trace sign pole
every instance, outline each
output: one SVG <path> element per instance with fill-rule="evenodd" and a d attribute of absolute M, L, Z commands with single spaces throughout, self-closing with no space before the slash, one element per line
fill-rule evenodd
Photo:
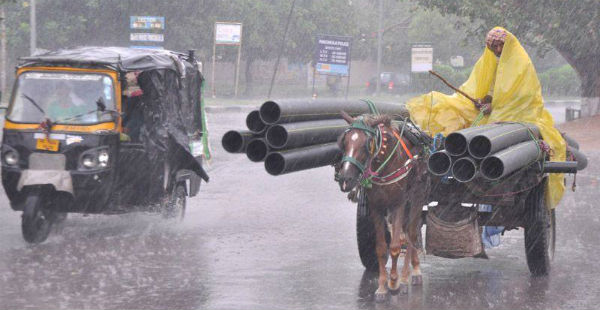
<path fill-rule="evenodd" d="M 349 87 L 350 83 L 351 71 L 351 65 L 349 61 L 348 68 L 347 83 L 346 87 L 345 100 L 348 100 Z"/>
<path fill-rule="evenodd" d="M 215 78 L 216 64 L 216 25 L 215 27 L 214 34 L 215 38 L 213 41 L 213 48 L 212 63 L 211 78 L 211 82 L 212 98 L 216 98 Z"/>
<path fill-rule="evenodd" d="M 241 55 L 242 45 L 243 38 L 240 36 L 240 40 L 238 50 L 237 61 L 236 65 L 235 82 L 234 96 L 237 97 L 238 95 L 239 76 L 240 66 Z M 243 25 L 240 25 L 240 33 L 242 33 L 243 29 Z"/>
<path fill-rule="evenodd" d="M 312 89 L 312 97 L 315 98 L 316 98 L 315 87 L 316 71 L 316 69 L 313 65 L 313 72 Z"/>

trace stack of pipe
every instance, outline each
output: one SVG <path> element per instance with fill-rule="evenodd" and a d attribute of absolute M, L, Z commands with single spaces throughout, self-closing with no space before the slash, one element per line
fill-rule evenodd
<path fill-rule="evenodd" d="M 269 174 L 278 175 L 329 165 L 340 159 L 341 151 L 336 142 L 337 138 L 348 128 L 348 123 L 341 118 L 340 111 L 344 110 L 352 116 L 370 113 L 369 105 L 362 101 L 324 100 L 287 100 L 275 101 L 271 100 L 263 103 L 259 109 L 249 113 L 246 119 L 247 130 L 230 130 L 222 137 L 222 143 L 225 150 L 232 153 L 246 153 L 250 160 L 256 162 L 264 161 L 265 169 Z M 402 116 L 406 116 L 406 111 L 403 105 L 377 103 L 378 113 Z"/>
<path fill-rule="evenodd" d="M 540 137 L 539 129 L 535 125 L 520 123 L 498 123 L 469 128 L 451 133 L 446 137 L 443 150 L 433 153 L 430 157 L 428 163 L 429 170 L 432 174 L 440 176 L 450 175 L 460 182 L 471 182 L 480 176 L 486 180 L 499 180 L 522 168 L 526 167 L 537 161 L 541 161 L 544 156 L 537 141 Z M 555 173 L 573 173 L 586 167 L 587 161 L 584 155 L 571 146 L 576 144 L 567 140 L 569 149 L 577 161 L 573 162 L 545 162 L 542 172 Z"/>

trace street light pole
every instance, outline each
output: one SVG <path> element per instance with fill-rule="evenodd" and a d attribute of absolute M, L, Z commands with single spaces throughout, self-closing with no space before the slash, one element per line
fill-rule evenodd
<path fill-rule="evenodd" d="M 35 52 L 37 48 L 36 43 L 36 0 L 30 0 L 30 53 L 32 56 Z"/>
<path fill-rule="evenodd" d="M 383 25 L 383 0 L 379 0 L 378 24 L 377 49 L 377 65 L 376 88 L 375 96 L 379 96 L 380 90 L 381 63 L 382 59 L 382 47 Z"/>

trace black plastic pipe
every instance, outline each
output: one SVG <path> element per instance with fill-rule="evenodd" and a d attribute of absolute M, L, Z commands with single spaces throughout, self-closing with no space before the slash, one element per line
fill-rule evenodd
<path fill-rule="evenodd" d="M 573 155 L 577 164 L 577 170 L 582 170 L 586 168 L 588 164 L 588 160 L 586 156 L 580 151 L 574 147 L 570 146 L 567 146 L 568 151 L 570 151 Z"/>
<path fill-rule="evenodd" d="M 579 150 L 579 146 L 578 142 L 571 137 L 566 134 L 567 133 L 562 133 L 562 137 L 563 137 L 567 145 L 572 147 L 578 150 Z"/>
<path fill-rule="evenodd" d="M 579 170 L 578 167 L 578 163 L 574 161 L 568 161 L 564 162 L 544 162 L 543 173 L 575 173 Z"/>
<path fill-rule="evenodd" d="M 255 162 L 259 162 L 264 161 L 269 152 L 270 149 L 266 143 L 264 138 L 253 138 L 248 144 L 246 150 L 246 154 L 249 160 Z"/>
<path fill-rule="evenodd" d="M 222 145 L 224 149 L 228 152 L 233 153 L 244 153 L 249 142 L 252 139 L 257 136 L 255 134 L 249 131 L 245 130 L 230 130 L 223 135 L 222 140 Z"/>
<path fill-rule="evenodd" d="M 257 134 L 260 134 L 266 131 L 267 127 L 267 126 L 260 118 L 260 114 L 258 110 L 254 110 L 249 113 L 246 118 L 246 124 L 249 130 Z"/>
<path fill-rule="evenodd" d="M 469 143 L 473 137 L 480 133 L 480 132 L 498 127 L 498 124 L 489 124 L 485 125 L 463 129 L 449 134 L 444 141 L 444 148 L 450 155 L 455 156 L 461 156 L 467 153 Z"/>
<path fill-rule="evenodd" d="M 473 137 L 469 143 L 468 150 L 473 158 L 482 159 L 501 150 L 525 141 L 532 140 L 532 136 L 536 138 L 540 137 L 539 129 L 534 124 L 518 123 L 504 123 L 506 124 L 501 124 L 497 127 L 484 131 Z"/>
<path fill-rule="evenodd" d="M 452 171 L 454 178 L 458 181 L 462 183 L 469 182 L 473 180 L 477 174 L 478 170 L 478 166 L 475 160 L 469 157 L 463 157 L 456 160 L 452 165 Z"/>
<path fill-rule="evenodd" d="M 264 123 L 271 125 L 276 124 L 313 120 L 334 119 L 341 119 L 340 111 L 344 111 L 353 116 L 370 113 L 369 105 L 362 101 L 351 101 L 333 100 L 295 100 L 267 101 L 260 106 L 260 117 Z M 379 113 L 384 114 L 408 116 L 408 113 L 404 105 L 400 105 L 384 103 L 375 103 Z"/>
<path fill-rule="evenodd" d="M 438 151 L 430 155 L 428 162 L 428 170 L 433 174 L 439 176 L 443 176 L 449 173 L 451 169 L 452 165 L 452 157 L 447 151 L 443 150 L 442 151 Z"/>
<path fill-rule="evenodd" d="M 482 175 L 487 179 L 492 180 L 498 180 L 521 168 L 525 167 L 535 161 L 540 159 L 541 151 L 536 141 L 526 141 L 505 149 L 486 158 L 481 163 L 480 170 Z"/>
<path fill-rule="evenodd" d="M 336 141 L 337 139 L 349 126 L 347 122 L 343 120 L 320 120 L 316 121 L 310 121 L 291 123 L 273 125 L 266 131 L 266 139 L 268 144 L 273 148 L 279 149 L 284 148 L 289 149 L 311 145 L 320 144 Z"/>
<path fill-rule="evenodd" d="M 342 153 L 336 142 L 332 143 L 311 146 L 303 148 L 284 151 L 273 152 L 269 154 L 265 160 L 265 168 L 268 173 L 272 175 L 279 175 L 328 165 L 332 164 L 339 159 Z"/>

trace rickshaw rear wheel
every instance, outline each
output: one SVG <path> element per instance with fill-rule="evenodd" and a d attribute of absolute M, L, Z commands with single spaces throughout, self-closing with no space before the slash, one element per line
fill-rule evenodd
<path fill-rule="evenodd" d="M 43 197 L 38 193 L 32 193 L 27 196 L 24 205 L 21 227 L 22 229 L 22 234 L 25 241 L 32 244 L 37 244 L 46 240 L 50 233 L 55 217 L 53 212 L 44 208 Z"/>
<path fill-rule="evenodd" d="M 551 261 L 554 255 L 555 235 L 555 214 L 554 210 L 548 210 L 545 199 L 545 182 L 543 182 L 531 191 L 526 200 L 527 214 L 528 221 L 526 225 L 524 235 L 526 256 L 529 269 L 532 275 L 537 276 L 543 276 L 549 274 L 551 267 Z"/>
<path fill-rule="evenodd" d="M 169 196 L 168 202 L 163 206 L 162 213 L 163 218 L 168 219 L 176 219 L 183 220 L 184 216 L 185 216 L 187 192 L 186 188 L 185 183 L 181 182 L 176 185 Z"/>

